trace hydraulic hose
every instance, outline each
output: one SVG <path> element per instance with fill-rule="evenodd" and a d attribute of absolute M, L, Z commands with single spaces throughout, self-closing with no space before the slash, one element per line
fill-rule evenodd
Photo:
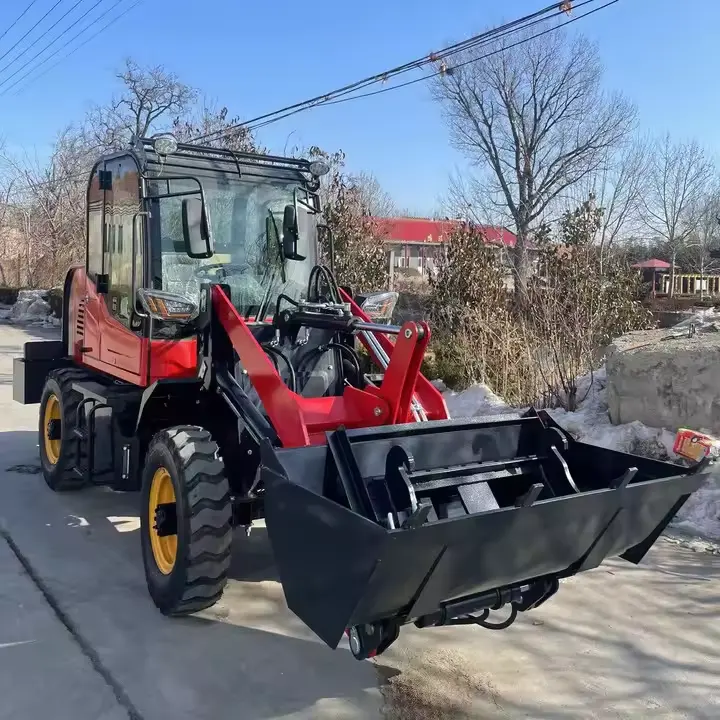
<path fill-rule="evenodd" d="M 288 357 L 278 348 L 269 344 L 263 344 L 262 346 L 266 353 L 282 359 L 288 368 L 289 376 L 289 389 L 295 393 L 297 385 L 296 373 L 294 368 Z"/>
<path fill-rule="evenodd" d="M 317 265 L 312 268 L 308 282 L 308 298 L 314 298 L 315 301 L 319 300 L 320 295 L 319 282 L 320 276 L 323 276 L 329 288 L 332 301 L 337 303 L 341 302 L 341 298 L 337 282 L 332 272 L 325 265 Z"/>
<path fill-rule="evenodd" d="M 487 618 L 489 615 L 489 610 L 484 611 L 480 616 L 474 619 L 476 624 L 486 629 L 493 630 L 502 630 L 506 629 L 515 622 L 518 614 L 517 607 L 513 604 L 511 607 L 511 611 L 509 616 L 506 620 L 498 622 L 488 622 Z"/>

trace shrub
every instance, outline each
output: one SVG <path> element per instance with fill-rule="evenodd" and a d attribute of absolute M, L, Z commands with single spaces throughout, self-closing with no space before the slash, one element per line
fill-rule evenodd
<path fill-rule="evenodd" d="M 460 389 L 474 382 L 484 382 L 510 402 L 522 402 L 538 393 L 537 376 L 527 346 L 526 329 L 514 315 L 504 278 L 505 272 L 497 248 L 488 245 L 482 232 L 471 224 L 454 231 L 448 239 L 446 256 L 439 260 L 436 276 L 430 278 L 429 312 L 433 330 L 432 348 L 434 355 L 433 371 L 451 387 Z"/>
<path fill-rule="evenodd" d="M 542 272 L 529 287 L 527 311 L 529 325 L 538 341 L 537 363 L 544 382 L 556 403 L 572 411 L 583 398 L 578 398 L 577 378 L 591 372 L 600 360 L 601 350 L 615 338 L 629 331 L 653 326 L 652 314 L 639 302 L 639 283 L 637 275 L 630 270 L 626 262 L 617 257 L 602 257 L 592 241 L 600 225 L 602 212 L 587 202 L 562 216 L 560 242 L 544 244 L 540 252 Z"/>
<path fill-rule="evenodd" d="M 572 411 L 583 398 L 578 397 L 577 378 L 592 372 L 601 359 L 602 349 L 624 332 L 653 326 L 652 314 L 639 302 L 639 278 L 620 257 L 602 257 L 593 242 L 603 212 L 586 203 L 562 217 L 559 236 L 554 239 L 547 230 L 536 235 L 541 269 L 529 285 L 524 304 L 513 305 L 505 283 L 505 272 L 497 249 L 487 244 L 481 232 L 470 224 L 455 230 L 448 239 L 446 256 L 439 262 L 437 276 L 430 279 L 430 317 L 433 329 L 433 361 L 427 368 L 453 388 L 462 388 L 474 382 L 484 382 L 511 404 L 560 405 Z"/>

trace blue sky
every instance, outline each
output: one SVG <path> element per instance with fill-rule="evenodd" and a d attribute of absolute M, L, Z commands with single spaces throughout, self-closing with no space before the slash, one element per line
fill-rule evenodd
<path fill-rule="evenodd" d="M 247 118 L 335 88 L 544 6 L 544 0 L 365 0 L 361 3 L 314 1 L 243 2 L 239 0 L 145 0 L 134 10 L 63 63 L 16 95 L 17 88 L 0 96 L 0 134 L 11 148 L 25 147 L 42 155 L 60 127 L 79 118 L 91 104 L 104 101 L 112 91 L 112 73 L 128 55 L 143 64 L 162 63 L 211 99 L 227 105 L 232 113 Z M 615 5 L 569 26 L 597 41 L 606 69 L 606 88 L 622 91 L 639 106 L 641 127 L 647 132 L 698 138 L 715 154 L 720 143 L 718 77 L 718 34 L 720 10 L 719 0 L 621 0 Z M 447 131 L 424 82 L 411 87 L 364 100 L 313 110 L 287 119 L 261 131 L 260 140 L 277 153 L 298 144 L 345 150 L 350 168 L 374 173 L 400 206 L 416 212 L 432 212 L 447 186 L 448 175 L 463 160 L 449 147 Z M 56 0 L 38 0 L 21 23 L 0 41 L 1 56 Z M 60 31 L 48 22 L 61 16 L 76 0 L 64 0 L 42 26 L 48 33 L 37 47 L 0 76 L 1 81 Z M 30 0 L 4 0 L 0 9 L 0 34 Z M 61 27 L 89 9 L 97 0 L 85 0 Z M 0 68 L 39 34 L 40 28 L 0 63 Z M 94 15 L 114 1 L 118 12 L 134 0 L 105 0 Z"/>

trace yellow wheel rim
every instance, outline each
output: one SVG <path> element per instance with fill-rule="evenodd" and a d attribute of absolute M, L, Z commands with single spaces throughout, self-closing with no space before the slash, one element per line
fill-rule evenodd
<path fill-rule="evenodd" d="M 44 429 L 44 447 L 47 460 L 54 466 L 59 460 L 62 439 L 50 439 L 50 426 L 52 420 L 61 421 L 61 417 L 60 404 L 58 398 L 52 393 L 48 398 L 45 408 L 43 425 Z"/>
<path fill-rule="evenodd" d="M 161 466 L 155 472 L 152 480 L 149 497 L 149 529 L 152 551 L 157 566 L 161 573 L 167 575 L 171 573 L 174 567 L 177 553 L 177 534 L 160 536 L 156 524 L 156 512 L 159 505 L 177 502 L 170 474 L 166 468 Z"/>

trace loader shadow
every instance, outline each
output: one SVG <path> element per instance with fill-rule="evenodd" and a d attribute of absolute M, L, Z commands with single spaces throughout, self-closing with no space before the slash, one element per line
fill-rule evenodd
<path fill-rule="evenodd" d="M 0 490 L 5 498 L 0 509 L 0 521 L 60 606 L 143 714 L 147 718 L 181 720 L 208 716 L 218 720 L 240 717 L 267 720 L 296 713 L 312 718 L 376 717 L 381 707 L 375 671 L 370 663 L 357 663 L 343 644 L 335 652 L 326 647 L 288 610 L 277 578 L 265 527 L 254 528 L 249 538 L 239 531 L 234 538 L 234 557 L 228 585 L 220 602 L 210 609 L 186 618 L 166 618 L 156 609 L 147 592 L 141 560 L 137 493 L 115 493 L 98 487 L 70 493 L 52 493 L 39 472 L 37 433 L 33 431 L 0 432 Z"/>

